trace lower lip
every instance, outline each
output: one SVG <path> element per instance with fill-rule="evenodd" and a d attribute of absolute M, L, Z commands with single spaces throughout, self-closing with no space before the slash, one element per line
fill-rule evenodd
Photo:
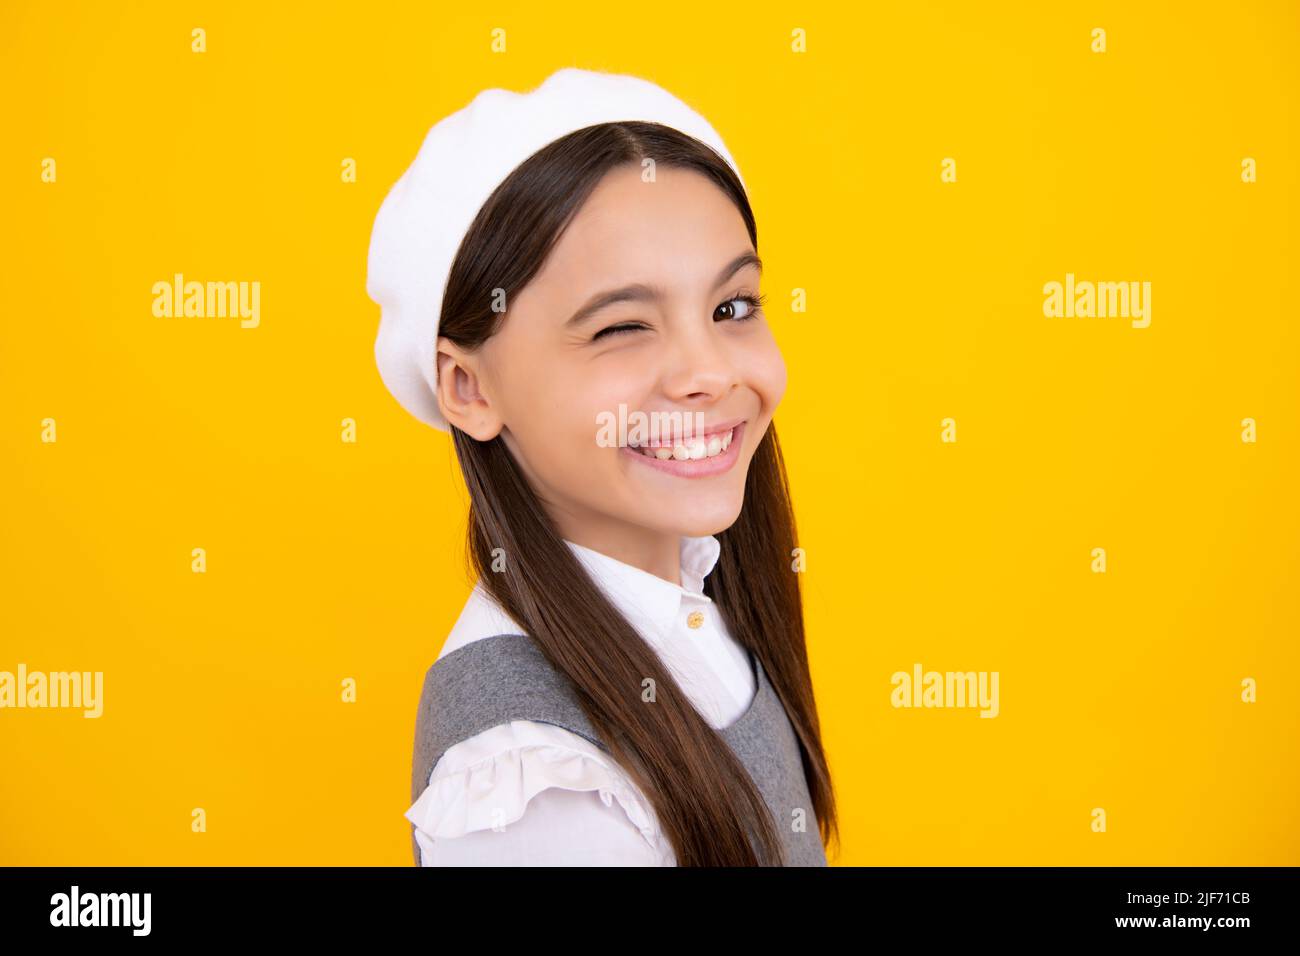
<path fill-rule="evenodd" d="M 731 469 L 738 460 L 745 422 L 734 427 L 731 440 L 726 450 L 716 456 L 697 459 L 676 460 L 672 458 L 662 459 L 648 456 L 625 445 L 620 452 L 631 457 L 642 464 L 668 474 L 686 478 L 696 478 L 707 477 L 724 473 Z"/>

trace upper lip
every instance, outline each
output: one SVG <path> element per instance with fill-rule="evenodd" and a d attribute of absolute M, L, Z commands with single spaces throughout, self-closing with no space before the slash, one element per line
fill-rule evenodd
<path fill-rule="evenodd" d="M 747 419 L 743 418 L 734 419 L 706 425 L 702 431 L 690 433 L 689 440 L 707 439 L 711 435 L 728 432 L 739 425 L 744 423 Z M 647 441 L 640 443 L 627 443 L 632 447 L 668 447 L 681 442 L 685 436 L 679 432 L 675 432 L 670 438 L 661 434 L 657 441 Z"/>

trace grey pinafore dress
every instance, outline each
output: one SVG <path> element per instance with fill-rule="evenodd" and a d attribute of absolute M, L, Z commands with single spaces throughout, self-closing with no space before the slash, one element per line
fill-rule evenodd
<path fill-rule="evenodd" d="M 558 725 L 608 750 L 577 702 L 570 681 L 552 667 L 533 640 L 523 634 L 504 634 L 476 640 L 439 658 L 426 673 L 417 716 L 412 778 L 412 803 L 420 797 L 438 760 L 449 747 L 492 727 L 514 720 L 530 720 Z M 751 704 L 739 719 L 719 732 L 753 779 L 772 815 L 788 866 L 828 866 L 802 765 L 800 747 L 785 710 L 757 658 L 751 653 L 757 688 Z M 794 810 L 803 809 L 804 830 L 794 830 Z M 417 867 L 422 861 L 412 825 L 412 843 Z"/>

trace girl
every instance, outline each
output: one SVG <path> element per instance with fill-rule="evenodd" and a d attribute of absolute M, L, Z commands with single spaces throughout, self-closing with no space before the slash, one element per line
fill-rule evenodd
<path fill-rule="evenodd" d="M 418 713 L 410 819 L 417 864 L 826 865 L 825 844 L 837 837 L 834 799 L 809 676 L 798 579 L 790 567 L 796 532 L 772 416 L 787 383 L 784 364 L 763 313 L 755 221 L 734 163 L 711 127 L 679 100 L 645 80 L 566 68 L 526 95 L 491 89 L 433 128 L 415 162 L 384 201 L 372 237 L 368 291 L 385 309 L 375 350 L 386 385 L 420 419 L 450 430 L 471 500 L 468 551 L 478 581 L 425 683 Z M 629 409 L 661 427 L 610 436 L 609 421 Z"/>

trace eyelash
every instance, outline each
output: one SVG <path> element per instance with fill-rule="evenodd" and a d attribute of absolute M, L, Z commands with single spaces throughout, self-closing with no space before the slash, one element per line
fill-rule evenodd
<path fill-rule="evenodd" d="M 751 294 L 741 294 L 729 298 L 720 304 L 725 304 L 737 301 L 743 301 L 751 307 L 748 314 L 742 317 L 723 321 L 735 321 L 742 322 L 756 317 L 761 311 L 766 298 L 766 294 L 755 296 Z M 599 331 L 593 336 L 592 342 L 608 335 L 616 335 L 621 333 L 638 331 L 647 328 L 643 325 L 625 323 L 608 327 Z"/>

